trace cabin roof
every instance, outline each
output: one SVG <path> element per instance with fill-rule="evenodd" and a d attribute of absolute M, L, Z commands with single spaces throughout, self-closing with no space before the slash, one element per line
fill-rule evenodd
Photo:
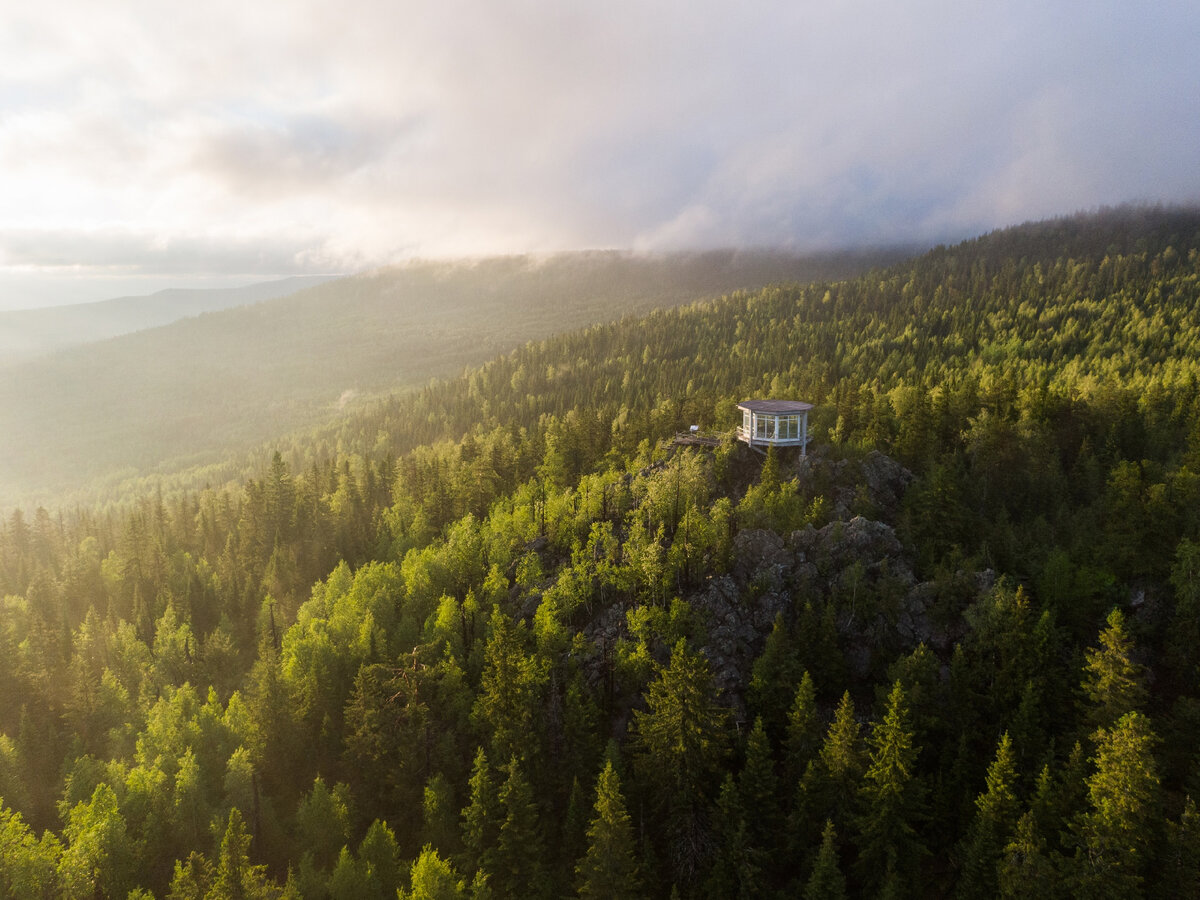
<path fill-rule="evenodd" d="M 800 401 L 766 399 L 768 400 L 747 400 L 738 404 L 738 408 L 757 413 L 778 414 L 791 414 L 804 412 L 813 409 L 813 404 Z"/>

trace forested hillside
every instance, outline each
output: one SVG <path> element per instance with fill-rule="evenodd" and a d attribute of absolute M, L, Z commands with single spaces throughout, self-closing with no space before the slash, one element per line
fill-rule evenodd
<path fill-rule="evenodd" d="M 742 293 L 534 342 L 465 374 L 357 411 L 341 424 L 290 441 L 240 489 L 150 493 L 129 509 L 13 512 L 0 541 L 0 896 L 402 897 L 1200 897 L 1200 369 L 1200 212 L 1127 209 L 1013 228 L 854 279 Z M 814 402 L 811 455 L 758 455 L 731 440 L 738 400 L 766 396 Z M 671 438 L 692 423 L 725 436 L 713 447 L 676 446 Z"/>
<path fill-rule="evenodd" d="M 198 316 L 0 368 L 0 431 L 6 438 L 0 461 L 0 509 L 28 502 L 88 501 L 117 494 L 126 479 L 221 463 L 283 433 L 339 419 L 360 400 L 450 376 L 531 340 L 637 313 L 778 282 L 848 277 L 899 257 L 895 250 L 801 256 L 783 253 L 716 251 L 651 257 L 609 252 L 497 258 L 468 262 L 416 263 L 338 280 L 283 297 Z"/>

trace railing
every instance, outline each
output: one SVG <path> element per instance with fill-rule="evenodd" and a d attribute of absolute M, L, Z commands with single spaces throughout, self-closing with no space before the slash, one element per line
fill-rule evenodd
<path fill-rule="evenodd" d="M 783 446 L 800 446 L 806 444 L 806 439 L 803 435 L 793 438 L 768 437 L 760 435 L 751 435 L 748 430 L 742 426 L 738 426 L 736 435 L 737 439 L 751 444 L 757 444 Z"/>

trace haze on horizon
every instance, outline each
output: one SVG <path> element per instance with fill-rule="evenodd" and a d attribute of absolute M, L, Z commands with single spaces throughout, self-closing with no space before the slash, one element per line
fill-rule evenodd
<path fill-rule="evenodd" d="M 1176 0 L 1146 6 L 1121 2 L 952 5 L 925 0 L 777 3 L 433 4 L 295 0 L 195 5 L 68 1 L 7 7 L 0 18 L 0 309 L 94 300 L 174 286 L 225 286 L 285 275 L 352 270 L 413 258 L 609 247 L 650 251 L 768 245 L 796 250 L 953 240 L 1021 221 L 1125 202 L 1197 203 L 1200 196 L 1200 58 L 1194 53 L 1200 6 Z"/>

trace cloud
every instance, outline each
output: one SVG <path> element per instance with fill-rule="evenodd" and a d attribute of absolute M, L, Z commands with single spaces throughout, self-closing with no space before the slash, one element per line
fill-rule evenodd
<path fill-rule="evenodd" d="M 285 229 L 270 237 L 255 235 L 239 238 L 235 236 L 190 234 L 177 239 L 111 228 L 92 231 L 11 229 L 0 231 L 0 260 L 5 266 L 26 270 L 64 270 L 157 275 L 212 273 L 248 275 L 263 274 L 304 274 L 330 271 L 333 262 L 313 249 L 314 234 L 287 235 Z"/>
<path fill-rule="evenodd" d="M 1081 14 L 1072 4 L 1020 2 L 992 7 L 913 0 L 882 5 L 861 0 L 810 2 L 548 4 L 526 0 L 499 3 L 267 0 L 170 7 L 131 0 L 103 5 L 69 1 L 23 7 L 0 33 L 0 240 L 7 260 L 71 260 L 152 270 L 229 272 L 258 261 L 283 273 L 318 264 L 345 268 L 424 256 L 599 246 L 663 247 L 754 243 L 804 248 L 843 243 L 949 239 L 1038 216 L 1130 200 L 1200 200 L 1200 95 L 1188 89 L 1200 75 L 1191 39 L 1200 24 L 1200 7 L 1178 0 L 1140 6 L 1101 0 Z"/>

